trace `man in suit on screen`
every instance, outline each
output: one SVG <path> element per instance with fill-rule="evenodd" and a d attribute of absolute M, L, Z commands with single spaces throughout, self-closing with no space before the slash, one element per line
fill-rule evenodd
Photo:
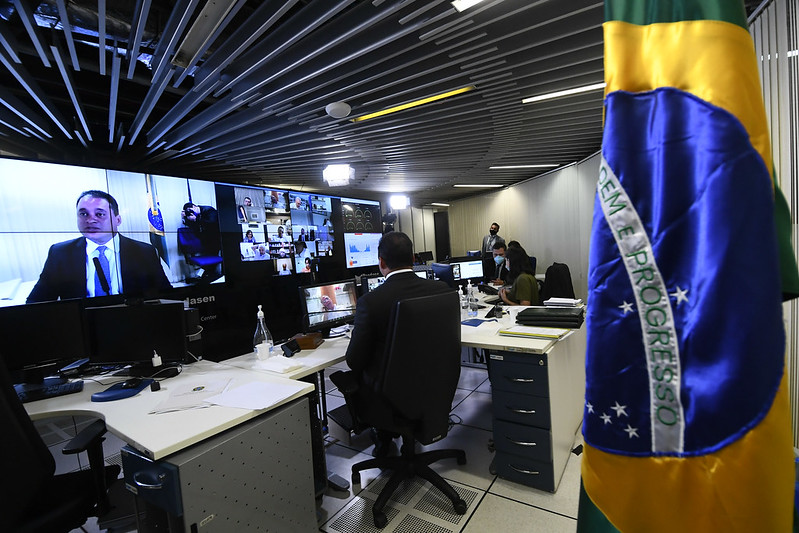
<path fill-rule="evenodd" d="M 28 303 L 71 298 L 102 296 L 115 294 L 142 295 L 156 294 L 160 290 L 171 288 L 154 246 L 118 234 L 118 227 L 121 223 L 118 203 L 110 194 L 96 189 L 80 193 L 76 204 L 78 228 L 83 237 L 54 244 L 50 247 L 47 258 L 39 279 L 27 299 Z"/>

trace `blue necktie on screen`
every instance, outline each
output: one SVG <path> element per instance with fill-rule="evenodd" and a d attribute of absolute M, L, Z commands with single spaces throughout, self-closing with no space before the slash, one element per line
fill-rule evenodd
<path fill-rule="evenodd" d="M 105 254 L 107 247 L 103 245 L 97 247 L 98 256 L 97 257 L 109 289 L 110 289 L 110 275 L 109 262 Z M 99 274 L 95 271 L 95 296 L 100 296 L 109 295 L 110 293 L 105 290 L 100 280 Z"/>

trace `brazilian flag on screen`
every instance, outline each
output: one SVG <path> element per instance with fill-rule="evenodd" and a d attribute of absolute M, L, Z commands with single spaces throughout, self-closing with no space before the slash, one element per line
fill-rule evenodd
<path fill-rule="evenodd" d="M 604 29 L 606 93 L 604 134 L 589 258 L 589 296 L 582 480 L 578 532 L 790 531 L 793 517 L 794 463 L 785 358 L 782 300 L 799 294 L 799 277 L 791 247 L 787 206 L 776 184 L 756 58 L 741 0 L 606 0 Z"/>

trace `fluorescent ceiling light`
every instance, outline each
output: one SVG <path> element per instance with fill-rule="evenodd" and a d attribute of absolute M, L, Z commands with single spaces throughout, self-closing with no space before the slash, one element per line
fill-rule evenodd
<path fill-rule="evenodd" d="M 392 209 L 404 209 L 408 207 L 409 203 L 409 198 L 405 195 L 392 195 L 389 199 L 389 203 Z"/>
<path fill-rule="evenodd" d="M 564 90 L 523 99 L 521 103 L 530 103 L 576 94 L 597 90 L 606 88 L 606 82 Z"/>
<path fill-rule="evenodd" d="M 497 188 L 505 186 L 501 184 L 457 184 L 452 187 L 461 188 Z"/>
<path fill-rule="evenodd" d="M 434 202 L 429 205 L 443 207 L 449 207 L 450 205 L 451 204 L 443 203 L 438 203 Z"/>
<path fill-rule="evenodd" d="M 400 111 L 446 98 L 452 96 L 473 90 L 475 86 L 468 86 L 462 88 L 426 98 L 414 101 L 377 112 L 365 115 L 352 119 L 353 122 L 358 122 Z"/>
<path fill-rule="evenodd" d="M 485 0 L 453 0 L 451 3 L 457 11 L 462 12 L 471 7 L 480 3 Z"/>
<path fill-rule="evenodd" d="M 505 169 L 514 169 L 537 168 L 551 168 L 561 166 L 558 164 L 530 164 L 526 165 L 516 165 L 496 166 L 492 166 L 488 168 L 492 170 Z"/>
<path fill-rule="evenodd" d="M 201 50 L 205 49 L 206 45 L 223 21 L 225 17 L 233 7 L 236 0 L 208 0 L 200 12 L 195 21 L 183 39 L 171 61 L 173 65 L 186 68 L 194 63 Z"/>
<path fill-rule="evenodd" d="M 347 185 L 354 176 L 354 170 L 349 164 L 330 164 L 332 165 L 327 165 L 323 171 L 323 177 L 330 187 Z"/>

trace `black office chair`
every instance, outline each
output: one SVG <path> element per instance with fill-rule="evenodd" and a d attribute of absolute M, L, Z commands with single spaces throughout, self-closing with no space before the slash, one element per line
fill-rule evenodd
<path fill-rule="evenodd" d="M 542 302 L 554 297 L 569 298 L 575 298 L 575 295 L 569 269 L 566 264 L 554 262 L 546 271 L 543 286 L 540 292 L 540 298 Z"/>
<path fill-rule="evenodd" d="M 106 425 L 101 419 L 92 423 L 69 442 L 63 450 L 66 455 L 87 451 L 91 469 L 54 476 L 55 461 L 30 419 L 16 393 L 5 365 L 0 362 L 0 421 L 4 428 L 0 444 L 0 471 L 3 477 L 1 498 L 4 510 L 2 518 L 3 530 L 19 533 L 49 533 L 68 532 L 83 525 L 89 517 L 102 515 L 110 509 L 106 489 L 119 476 L 120 466 L 104 466 L 102 443 Z"/>
<path fill-rule="evenodd" d="M 379 528 L 386 526 L 387 518 L 383 510 L 389 499 L 402 481 L 418 476 L 426 479 L 451 500 L 456 513 L 463 514 L 468 510 L 466 503 L 449 484 L 427 465 L 444 458 L 455 458 L 460 466 L 467 462 L 464 450 L 434 450 L 417 454 L 414 449 L 415 440 L 425 445 L 435 442 L 446 436 L 449 426 L 449 416 L 460 373 L 460 309 L 458 295 L 455 291 L 399 301 L 392 321 L 393 327 L 388 337 L 387 354 L 381 383 L 376 391 L 378 401 L 386 403 L 385 417 L 368 421 L 357 409 L 357 386 L 352 372 L 337 372 L 330 377 L 344 394 L 356 433 L 370 427 L 400 435 L 402 439 L 401 456 L 376 458 L 352 465 L 352 484 L 360 484 L 360 471 L 373 468 L 392 469 L 392 474 L 373 506 L 374 523 Z"/>

